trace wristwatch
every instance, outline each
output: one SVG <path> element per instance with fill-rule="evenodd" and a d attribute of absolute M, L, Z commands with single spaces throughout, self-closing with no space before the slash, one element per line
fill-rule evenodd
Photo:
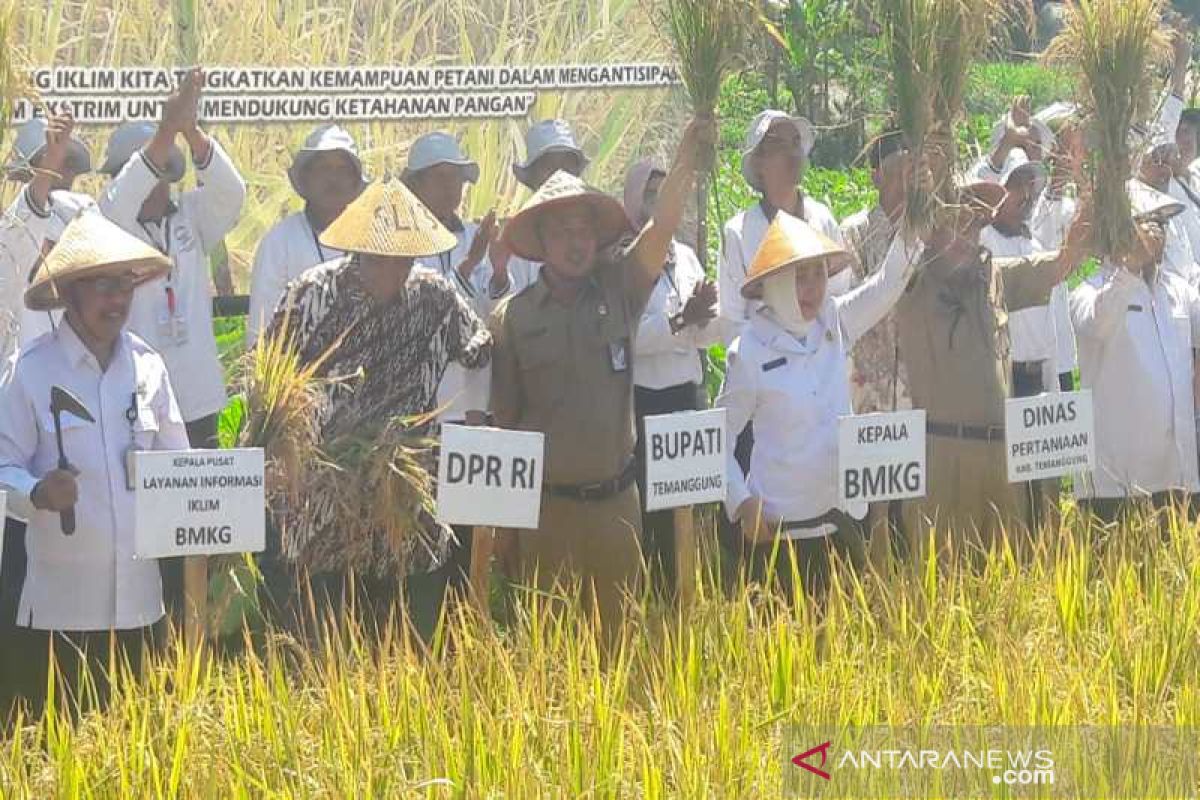
<path fill-rule="evenodd" d="M 669 318 L 669 325 L 672 335 L 677 335 L 686 325 L 683 313 L 680 312 L 673 315 Z"/>

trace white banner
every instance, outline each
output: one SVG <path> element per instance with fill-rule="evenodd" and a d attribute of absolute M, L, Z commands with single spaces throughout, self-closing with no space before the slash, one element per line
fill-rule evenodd
<path fill-rule="evenodd" d="M 224 554 L 262 551 L 265 547 L 265 498 L 263 449 L 255 448 L 227 450 L 144 451 L 135 453 L 135 556 L 141 558 Z"/>
<path fill-rule="evenodd" d="M 922 410 L 839 417 L 838 433 L 839 453 L 838 498 L 843 507 L 852 503 L 871 502 L 924 497 L 926 493 L 926 413 Z"/>
<path fill-rule="evenodd" d="M 688 412 L 646 417 L 644 442 L 647 474 L 645 508 L 651 511 L 725 500 L 725 461 L 726 413 L 724 408 L 704 411 Z"/>
<path fill-rule="evenodd" d="M 504 430 L 493 428 L 444 425 L 442 429 L 438 476 L 438 520 L 448 524 L 490 526 L 536 530 L 539 524 L 544 455 L 544 437 L 542 433 Z"/>
<path fill-rule="evenodd" d="M 1057 477 L 1093 470 L 1096 462 L 1092 395 L 1090 390 L 1046 395 L 1029 398 L 1007 399 L 1005 407 L 1005 426 L 1008 480 L 1013 483 Z"/>

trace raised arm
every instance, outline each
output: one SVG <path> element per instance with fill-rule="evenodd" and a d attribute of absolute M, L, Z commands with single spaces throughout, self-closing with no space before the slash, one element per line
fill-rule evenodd
<path fill-rule="evenodd" d="M 1069 302 L 1072 325 L 1077 336 L 1081 339 L 1086 338 L 1104 342 L 1117 332 L 1125 319 L 1130 301 L 1138 290 L 1140 278 L 1121 268 L 1108 267 L 1102 281 L 1097 285 L 1091 281 L 1083 283 L 1070 294 Z"/>
<path fill-rule="evenodd" d="M 876 324 L 885 317 L 904 292 L 924 249 L 922 242 L 905 243 L 903 235 L 897 234 L 893 239 L 882 264 L 865 282 L 841 297 L 835 299 L 843 329 L 851 344 L 859 339 Z"/>
<path fill-rule="evenodd" d="M 716 140 L 716 123 L 712 116 L 694 118 L 686 128 L 674 161 L 668 173 L 662 182 L 652 218 L 642 230 L 632 246 L 627 263 L 626 287 L 636 297 L 648 297 L 665 264 L 671 242 L 682 220 L 687 200 L 690 195 L 696 172 L 705 153 L 711 152 Z"/>

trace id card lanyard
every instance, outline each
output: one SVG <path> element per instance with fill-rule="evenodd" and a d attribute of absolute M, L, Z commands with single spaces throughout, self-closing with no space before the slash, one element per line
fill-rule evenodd
<path fill-rule="evenodd" d="M 144 221 L 138 221 L 147 237 L 154 245 L 167 259 L 170 265 L 166 276 L 164 289 L 166 310 L 170 336 L 172 341 L 178 341 L 178 306 L 176 286 L 174 280 L 176 271 L 176 267 L 170 253 L 171 241 L 171 218 L 168 214 L 162 221 L 162 227 L 164 235 L 164 243 L 160 246 L 153 235 L 147 227 Z"/>

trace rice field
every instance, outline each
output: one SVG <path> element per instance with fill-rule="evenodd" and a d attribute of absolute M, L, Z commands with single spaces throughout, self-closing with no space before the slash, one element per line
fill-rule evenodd
<path fill-rule="evenodd" d="M 715 553 L 708 553 L 696 603 L 683 611 L 646 596 L 638 599 L 607 656 L 587 620 L 567 600 L 507 587 L 512 607 L 495 623 L 485 623 L 465 605 L 455 605 L 428 649 L 387 632 L 377 644 L 351 629 L 313 650 L 279 633 L 239 657 L 200 662 L 176 650 L 150 668 L 141 684 L 123 684 L 108 713 L 88 715 L 74 726 L 55 716 L 25 727 L 0 750 L 0 793 L 15 797 L 430 797 L 760 798 L 781 796 L 790 765 L 789 726 L 806 724 L 1195 726 L 1200 720 L 1200 553 L 1194 527 L 1176 521 L 1167 542 L 1140 521 L 1097 541 L 1070 514 L 1063 530 L 1049 533 L 1035 557 L 1024 565 L 1000 551 L 972 570 L 890 562 L 860 578 L 842 567 L 825 602 L 780 595 L 740 579 L 722 581 Z M 1154 775 L 1143 775 L 1138 785 L 1154 796 Z"/>

